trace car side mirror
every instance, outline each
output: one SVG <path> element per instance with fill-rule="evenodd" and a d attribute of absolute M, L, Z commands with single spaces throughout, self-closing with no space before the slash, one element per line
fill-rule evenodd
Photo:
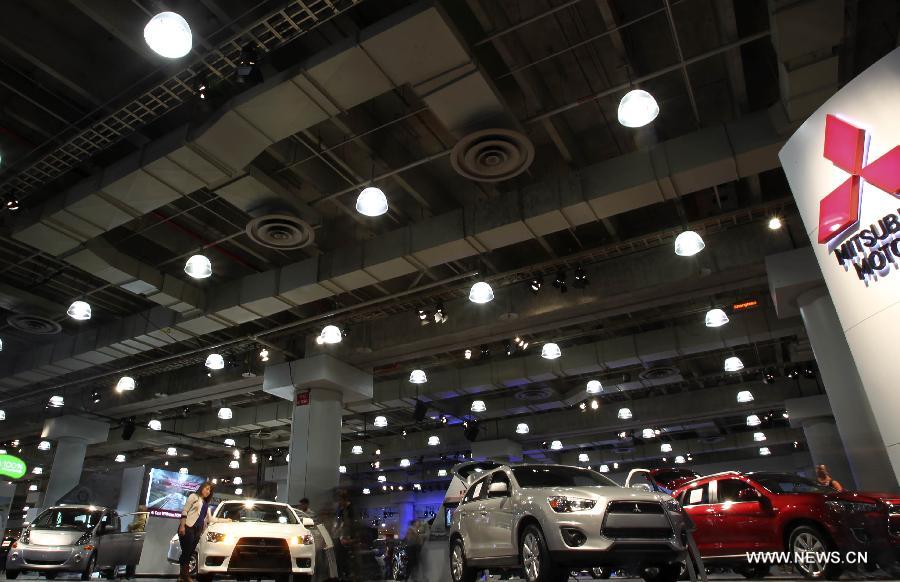
<path fill-rule="evenodd" d="M 738 492 L 738 501 L 760 501 L 762 496 L 760 494 L 755 488 L 747 488 L 743 489 Z"/>
<path fill-rule="evenodd" d="M 110 530 L 109 524 L 105 523 L 102 523 L 98 525 L 97 530 L 97 534 L 102 536 L 103 535 L 107 534 Z"/>
<path fill-rule="evenodd" d="M 652 492 L 651 486 L 645 483 L 635 483 L 631 485 L 630 484 L 630 488 L 648 492 Z"/>
<path fill-rule="evenodd" d="M 509 488 L 506 482 L 498 482 L 496 483 L 491 483 L 489 487 L 489 497 L 503 497 L 509 495 Z"/>
<path fill-rule="evenodd" d="M 308 517 L 304 517 L 306 518 L 302 518 L 301 522 L 304 527 L 309 528 L 315 527 L 315 523 L 313 519 Z"/>

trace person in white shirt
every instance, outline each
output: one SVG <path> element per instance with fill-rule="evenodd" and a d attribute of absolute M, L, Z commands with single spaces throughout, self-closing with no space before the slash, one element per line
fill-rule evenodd
<path fill-rule="evenodd" d="M 221 519 L 213 517 L 210 505 L 214 489 L 212 483 L 204 482 L 197 491 L 189 496 L 184 506 L 179 523 L 178 534 L 181 549 L 179 582 L 194 582 L 190 576 L 190 562 L 206 526 L 211 523 L 230 522 L 230 519 Z"/>

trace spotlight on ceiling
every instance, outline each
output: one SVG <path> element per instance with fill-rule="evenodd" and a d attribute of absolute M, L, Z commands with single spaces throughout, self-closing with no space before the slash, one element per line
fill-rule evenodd
<path fill-rule="evenodd" d="M 675 239 L 674 248 L 676 255 L 688 257 L 696 255 L 705 248 L 705 244 L 701 236 L 695 232 L 689 230 L 679 234 Z"/>
<path fill-rule="evenodd" d="M 552 284 L 557 290 L 561 293 L 566 293 L 568 289 L 567 279 L 567 275 L 565 270 L 561 269 L 557 271 Z"/>
<path fill-rule="evenodd" d="M 91 401 L 95 404 L 99 404 L 102 400 L 102 395 L 100 391 L 94 390 L 91 394 Z"/>
<path fill-rule="evenodd" d="M 18 199 L 12 195 L 6 197 L 4 204 L 5 209 L 12 212 L 16 211 L 20 209 L 20 203 Z"/>
<path fill-rule="evenodd" d="M 203 72 L 194 77 L 193 82 L 193 89 L 198 98 L 202 101 L 206 101 L 208 98 L 208 93 L 209 85 L 208 87 L 207 77 Z"/>
<path fill-rule="evenodd" d="M 514 344 L 511 342 L 507 342 L 504 347 L 504 350 L 507 356 L 511 356 L 514 354 L 515 350 Z"/>
<path fill-rule="evenodd" d="M 92 315 L 91 307 L 87 302 L 80 300 L 76 300 L 68 307 L 67 313 L 71 318 L 80 321 L 90 320 Z"/>
<path fill-rule="evenodd" d="M 724 370 L 727 372 L 737 372 L 743 369 L 744 365 L 742 361 L 739 357 L 735 356 L 731 356 L 725 359 L 724 366 Z"/>
<path fill-rule="evenodd" d="M 388 426 L 388 422 L 385 416 L 380 415 L 376 416 L 373 422 L 373 426 L 377 428 L 384 428 Z"/>
<path fill-rule="evenodd" d="M 264 348 L 259 352 L 259 355 L 260 361 L 264 362 L 268 362 L 270 353 L 269 353 L 268 349 Z"/>
<path fill-rule="evenodd" d="M 598 380 L 594 379 L 587 382 L 586 390 L 588 394 L 598 394 L 603 392 L 603 388 L 602 383 Z"/>
<path fill-rule="evenodd" d="M 573 287 L 577 289 L 583 289 L 587 287 L 589 283 L 588 275 L 584 269 L 580 266 L 575 268 L 573 276 Z"/>
<path fill-rule="evenodd" d="M 379 188 L 372 186 L 363 189 L 358 196 L 355 207 L 357 212 L 365 216 L 372 217 L 380 216 L 386 213 L 389 208 L 387 199 L 383 191 Z"/>
<path fill-rule="evenodd" d="M 490 285 L 485 282 L 481 281 L 474 283 L 470 290 L 469 297 L 470 301 L 477 304 L 484 304 L 494 300 L 494 293 Z"/>
<path fill-rule="evenodd" d="M 804 378 L 810 379 L 814 379 L 816 375 L 814 370 L 811 366 L 807 365 L 801 369 L 801 373 Z"/>
<path fill-rule="evenodd" d="M 481 359 L 485 359 L 490 357 L 490 350 L 488 346 L 486 345 L 481 345 L 479 351 L 479 356 Z"/>
<path fill-rule="evenodd" d="M 516 428 L 516 433 L 519 434 L 528 434 L 530 430 L 529 425 L 526 423 L 519 423 Z"/>
<path fill-rule="evenodd" d="M 737 393 L 736 399 L 738 403 L 747 403 L 751 402 L 755 399 L 752 394 L 749 390 L 742 390 Z"/>
<path fill-rule="evenodd" d="M 464 352 L 464 359 L 469 360 L 471 359 L 472 355 L 472 350 L 470 349 L 466 349 Z"/>
<path fill-rule="evenodd" d="M 552 342 L 548 342 L 543 345 L 541 353 L 541 357 L 545 359 L 553 360 L 561 357 L 561 351 L 558 345 Z"/>
<path fill-rule="evenodd" d="M 796 368 L 791 368 L 786 371 L 785 376 L 790 379 L 794 379 L 799 378 L 800 374 L 800 371 Z"/>
<path fill-rule="evenodd" d="M 774 384 L 776 377 L 774 371 L 770 369 L 763 372 L 762 376 L 762 380 L 764 384 Z"/>
<path fill-rule="evenodd" d="M 205 361 L 205 367 L 211 370 L 222 370 L 225 366 L 224 357 L 220 354 L 214 353 L 208 356 Z"/>
<path fill-rule="evenodd" d="M 238 83 L 245 84 L 253 84 L 262 82 L 262 74 L 258 65 L 258 58 L 256 48 L 253 44 L 249 43 L 241 49 L 236 66 L 236 78 Z"/>
<path fill-rule="evenodd" d="M 543 285 L 544 281 L 543 275 L 540 274 L 533 277 L 529 280 L 529 288 L 532 293 L 536 295 L 539 293 Z"/>
<path fill-rule="evenodd" d="M 729 319 L 727 315 L 722 309 L 715 308 L 710 310 L 706 313 L 705 320 L 705 326 L 711 328 L 715 328 L 723 326 L 729 322 Z"/>
<path fill-rule="evenodd" d="M 159 13 L 152 17 L 145 26 L 143 32 L 145 41 L 152 50 L 165 58 L 174 59 L 183 57 L 191 51 L 192 45 L 192 35 L 190 27 L 186 20 L 179 14 L 167 11 Z"/>
<path fill-rule="evenodd" d="M 443 324 L 447 322 L 449 318 L 445 309 L 442 302 L 438 302 L 435 307 L 433 317 L 435 323 L 439 324 Z"/>
<path fill-rule="evenodd" d="M 659 115 L 659 107 L 655 99 L 651 94 L 644 90 L 638 89 L 634 89 L 625 94 L 620 101 L 617 111 L 618 122 L 625 127 L 634 128 L 642 127 L 652 122 Z"/>
<path fill-rule="evenodd" d="M 782 228 L 783 224 L 782 220 L 779 217 L 775 216 L 768 221 L 768 228 L 771 230 L 778 230 Z"/>
<path fill-rule="evenodd" d="M 212 268 L 210 260 L 204 255 L 198 254 L 190 257 L 186 262 L 184 267 L 184 271 L 190 278 L 199 279 L 209 278 L 212 274 Z"/>

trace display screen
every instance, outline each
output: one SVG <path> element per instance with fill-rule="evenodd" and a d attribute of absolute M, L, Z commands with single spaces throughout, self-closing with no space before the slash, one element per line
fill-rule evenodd
<path fill-rule="evenodd" d="M 179 518 L 189 495 L 195 492 L 205 481 L 204 477 L 167 471 L 155 468 L 150 470 L 150 483 L 148 489 L 146 503 L 150 515 L 164 517 Z"/>

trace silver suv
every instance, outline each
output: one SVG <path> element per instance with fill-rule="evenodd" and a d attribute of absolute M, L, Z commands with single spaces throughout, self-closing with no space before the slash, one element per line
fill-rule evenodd
<path fill-rule="evenodd" d="M 453 515 L 450 532 L 450 565 L 453 582 L 474 582 L 480 570 L 522 571 L 527 582 L 562 582 L 576 569 L 602 567 L 607 572 L 620 568 L 638 572 L 648 582 L 676 582 L 685 555 L 684 534 L 687 522 L 681 506 L 669 496 L 620 486 L 600 473 L 577 467 L 541 464 L 523 464 L 500 467 L 473 480 Z"/>

